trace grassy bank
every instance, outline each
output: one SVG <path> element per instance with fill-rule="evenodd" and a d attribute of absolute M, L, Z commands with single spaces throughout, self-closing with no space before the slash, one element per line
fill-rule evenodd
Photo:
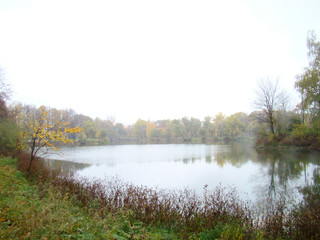
<path fill-rule="evenodd" d="M 116 179 L 103 182 L 94 182 L 89 184 L 86 179 L 78 180 L 67 177 L 63 177 L 45 168 L 40 161 L 35 161 L 30 176 L 23 172 L 27 164 L 25 160 L 27 156 L 20 156 L 19 161 L 11 158 L 0 158 L 0 239 L 140 239 L 214 239 L 224 236 L 220 239 L 244 239 L 251 233 L 247 227 L 248 217 L 233 194 L 225 195 L 222 188 L 214 194 L 208 194 L 205 205 L 195 194 L 187 190 L 175 193 L 161 192 L 120 182 Z M 17 170 L 17 166 L 21 171 Z"/>
<path fill-rule="evenodd" d="M 26 178 L 25 174 L 17 170 L 16 165 L 16 160 L 2 157 L 0 160 L 0 239 L 166 239 L 176 239 L 174 235 L 160 229 L 153 230 L 149 228 L 144 224 L 131 218 L 129 212 L 108 213 L 104 213 L 103 217 L 96 211 L 89 211 L 89 208 L 82 207 L 76 197 L 60 191 L 49 182 L 41 181 L 41 186 L 39 186 L 37 180 L 33 178 Z"/>
<path fill-rule="evenodd" d="M 283 199 L 276 204 L 270 204 L 266 211 L 262 215 L 258 215 L 254 206 L 242 201 L 238 198 L 235 189 L 228 190 L 218 187 L 213 191 L 204 190 L 204 196 L 200 198 L 190 190 L 186 190 L 176 192 L 156 190 L 121 182 L 116 179 L 107 179 L 103 182 L 61 176 L 56 172 L 46 169 L 41 161 L 35 161 L 30 174 L 26 174 L 24 170 L 28 162 L 28 156 L 21 154 L 18 161 L 11 158 L 0 157 L 0 239 L 318 239 L 320 235 L 320 190 L 318 186 L 304 189 L 305 197 L 305 203 L 288 210 Z"/>

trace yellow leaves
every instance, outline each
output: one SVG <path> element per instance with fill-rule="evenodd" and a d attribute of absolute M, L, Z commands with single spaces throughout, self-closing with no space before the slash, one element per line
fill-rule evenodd
<path fill-rule="evenodd" d="M 79 133 L 83 131 L 83 129 L 79 127 L 76 127 L 72 128 L 68 127 L 65 129 L 65 133 L 71 133 L 69 134 Z"/>
<path fill-rule="evenodd" d="M 79 127 L 69 127 L 69 122 L 65 121 L 59 121 L 55 123 L 52 123 L 49 118 L 48 112 L 46 110 L 42 110 L 40 117 L 36 119 L 32 119 L 27 125 L 27 130 L 20 135 L 25 137 L 23 138 L 29 138 L 29 142 L 32 143 L 34 148 L 41 148 L 45 146 L 52 148 L 55 150 L 59 150 L 54 146 L 54 142 L 61 142 L 64 144 L 69 143 L 73 143 L 73 140 L 69 139 L 70 135 L 73 134 L 79 133 L 83 131 L 83 129 Z"/>
<path fill-rule="evenodd" d="M 24 144 L 25 140 L 28 136 L 26 133 L 20 130 L 20 134 L 18 135 L 20 135 L 18 139 L 17 138 L 17 142 L 16 145 L 18 150 L 23 150 L 24 148 Z"/>
<path fill-rule="evenodd" d="M 22 142 L 17 142 L 16 147 L 17 145 L 17 149 L 21 151 L 24 150 L 24 146 Z"/>

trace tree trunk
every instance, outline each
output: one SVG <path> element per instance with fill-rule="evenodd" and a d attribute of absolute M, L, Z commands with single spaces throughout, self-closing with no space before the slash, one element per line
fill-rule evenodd
<path fill-rule="evenodd" d="M 273 135 L 275 135 L 274 122 L 274 120 L 272 112 L 269 112 L 269 120 L 270 130 Z"/>
<path fill-rule="evenodd" d="M 30 160 L 29 165 L 27 169 L 27 171 L 29 174 L 31 169 L 32 163 L 33 161 L 35 156 L 34 155 L 35 146 L 36 142 L 36 139 L 33 139 L 33 141 L 31 149 Z"/>

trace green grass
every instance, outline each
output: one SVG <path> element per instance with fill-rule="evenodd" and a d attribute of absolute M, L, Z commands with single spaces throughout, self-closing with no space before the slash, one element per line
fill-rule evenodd
<path fill-rule="evenodd" d="M 176 239 L 176 237 L 164 230 L 158 229 L 150 229 L 144 224 L 135 220 L 130 216 L 130 212 L 108 213 L 99 214 L 95 211 L 88 211 L 88 209 L 80 207 L 76 199 L 68 194 L 63 194 L 48 183 L 40 186 L 16 169 L 16 159 L 0 157 L 0 239 Z"/>

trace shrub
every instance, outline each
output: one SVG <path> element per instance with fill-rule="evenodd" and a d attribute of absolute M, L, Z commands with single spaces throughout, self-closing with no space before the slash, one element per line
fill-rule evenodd
<path fill-rule="evenodd" d="M 13 152 L 17 150 L 17 142 L 19 138 L 20 133 L 19 129 L 15 123 L 9 120 L 1 120 L 0 123 L 0 151 L 2 151 L 6 150 L 10 152 Z"/>
<path fill-rule="evenodd" d="M 294 124 L 292 133 L 295 139 L 295 145 L 302 146 L 308 146 L 311 144 L 313 136 L 312 135 L 312 129 L 308 128 L 307 126 L 303 124 L 298 124 L 300 125 L 295 125 Z"/>
<path fill-rule="evenodd" d="M 291 135 L 285 135 L 285 137 L 284 135 L 282 139 L 281 139 L 279 144 L 282 146 L 290 146 L 294 145 L 294 137 Z"/>
<path fill-rule="evenodd" d="M 270 135 L 263 135 L 259 136 L 256 140 L 256 145 L 259 146 L 259 145 L 266 146 L 275 146 L 279 144 L 280 138 L 280 137 L 273 134 L 268 134 Z"/>

